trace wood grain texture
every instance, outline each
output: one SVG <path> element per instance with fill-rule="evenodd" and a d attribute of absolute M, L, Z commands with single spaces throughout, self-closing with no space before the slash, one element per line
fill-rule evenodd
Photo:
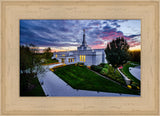
<path fill-rule="evenodd" d="M 106 0 L 102 1 L 90 0 L 79 1 L 77 0 L 71 1 L 67 0 L 61 1 L 52 0 L 48 1 L 40 0 L 41 1 L 33 0 L 24 1 L 20 0 L 1 0 L 1 15 L 1 33 L 0 46 L 1 52 L 0 56 L 1 60 L 1 90 L 0 88 L 1 102 L 0 112 L 2 116 L 13 115 L 71 115 L 116 115 L 159 115 L 159 98 L 160 94 L 159 89 L 159 76 L 160 72 L 159 67 L 159 5 L 160 4 L 158 0 L 152 1 L 148 0 L 138 1 L 122 1 L 116 0 L 112 1 Z M 19 19 L 140 19 L 142 24 L 141 27 L 141 71 L 141 92 L 142 90 L 141 97 L 19 97 L 19 30 Z"/>

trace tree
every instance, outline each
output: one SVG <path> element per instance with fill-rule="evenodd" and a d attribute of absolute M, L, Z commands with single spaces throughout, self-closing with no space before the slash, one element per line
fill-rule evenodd
<path fill-rule="evenodd" d="M 129 51 L 130 57 L 130 61 L 132 61 L 140 63 L 140 61 L 141 51 L 139 50 L 135 50 L 137 51 Z"/>
<path fill-rule="evenodd" d="M 119 37 L 117 38 L 108 44 L 105 50 L 106 56 L 106 58 L 109 64 L 111 64 L 114 69 L 114 70 L 118 67 L 122 66 L 123 64 L 127 63 L 127 62 L 129 59 L 129 54 L 128 52 L 129 46 L 126 40 L 125 41 L 123 37 L 119 38 L 121 37 Z"/>
<path fill-rule="evenodd" d="M 45 49 L 44 50 L 44 55 L 45 59 L 51 59 L 51 58 L 53 55 L 51 51 L 51 48 L 49 47 Z"/>
<path fill-rule="evenodd" d="M 33 87 L 33 83 L 32 82 L 35 76 L 36 78 L 37 76 L 38 75 L 36 74 L 41 73 L 45 71 L 43 67 L 41 65 L 41 59 L 37 53 L 37 50 L 39 50 L 32 45 L 28 45 L 30 46 L 24 45 L 26 46 L 20 46 L 20 76 L 21 74 L 20 79 L 20 83 L 21 89 L 20 87 L 21 92 L 28 90 Z M 34 86 L 36 86 L 35 84 Z"/>
<path fill-rule="evenodd" d="M 26 74 L 27 73 L 27 69 L 30 69 L 32 64 L 32 56 L 31 58 L 32 54 L 28 46 L 20 46 L 20 69 L 21 73 Z"/>
<path fill-rule="evenodd" d="M 41 63 L 41 58 L 36 54 L 37 50 L 37 49 L 32 48 L 35 46 L 28 45 L 30 46 L 25 45 L 27 46 L 20 46 L 20 69 L 21 73 L 25 74 L 28 73 L 33 73 L 33 70 L 35 74 L 38 72 L 42 72 Z"/>

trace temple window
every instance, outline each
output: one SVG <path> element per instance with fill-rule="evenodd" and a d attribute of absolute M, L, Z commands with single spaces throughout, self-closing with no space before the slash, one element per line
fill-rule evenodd
<path fill-rule="evenodd" d="M 81 54 L 80 56 L 80 62 L 81 60 Z"/>
<path fill-rule="evenodd" d="M 81 59 L 83 63 L 83 54 L 82 56 L 82 59 Z"/>
<path fill-rule="evenodd" d="M 86 60 L 86 56 L 84 55 L 80 55 L 80 61 L 85 62 Z"/>

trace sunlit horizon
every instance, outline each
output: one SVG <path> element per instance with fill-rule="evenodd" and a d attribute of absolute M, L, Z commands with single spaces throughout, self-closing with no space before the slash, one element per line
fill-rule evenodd
<path fill-rule="evenodd" d="M 55 47 L 49 47 L 51 48 L 51 52 L 55 53 L 53 52 L 59 52 L 72 51 L 76 51 L 77 49 L 78 48 L 74 48 L 70 47 L 72 48 L 69 47 L 60 49 L 55 49 Z M 35 46 L 37 47 L 29 47 L 32 49 L 37 49 L 38 51 L 38 53 L 43 53 L 45 49 L 49 48 L 47 47 L 41 47 Z M 137 46 L 135 47 L 131 47 L 130 46 L 129 51 L 141 51 L 141 46 Z M 106 49 L 104 48 L 99 48 L 100 49 Z M 93 47 L 92 49 L 94 50 Z M 98 48 L 97 48 L 97 49 L 98 49 Z"/>

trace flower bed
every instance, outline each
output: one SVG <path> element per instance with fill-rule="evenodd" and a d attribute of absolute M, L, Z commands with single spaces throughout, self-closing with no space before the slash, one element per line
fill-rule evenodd
<path fill-rule="evenodd" d="M 96 66 L 97 65 L 92 65 L 91 68 L 91 70 L 95 71 L 102 75 L 107 77 L 121 84 L 126 85 L 126 84 L 123 78 L 117 70 L 114 72 L 114 70 L 112 66 L 109 66 L 109 64 L 101 63 L 100 65 Z"/>

